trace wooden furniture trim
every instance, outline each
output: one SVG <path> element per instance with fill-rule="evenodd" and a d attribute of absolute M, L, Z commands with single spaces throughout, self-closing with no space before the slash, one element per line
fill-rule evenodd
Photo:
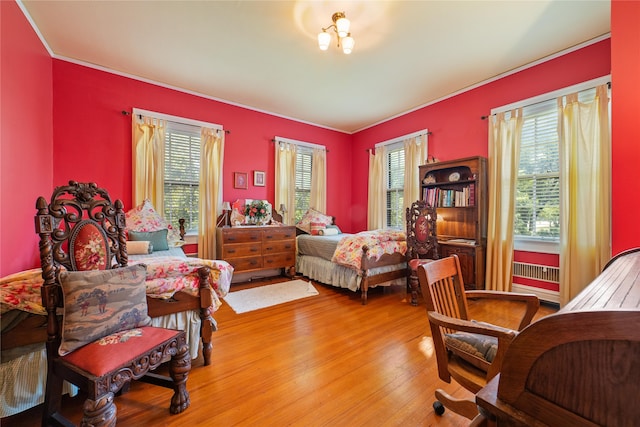
<path fill-rule="evenodd" d="M 634 426 L 640 418 L 640 406 L 633 401 L 640 383 L 640 362 L 637 357 L 640 351 L 640 251 L 631 250 L 617 256 L 607 265 L 602 273 L 573 300 L 557 313 L 541 319 L 524 329 L 513 341 L 506 356 L 500 376 L 477 394 L 477 401 L 488 418 L 508 426 L 531 425 L 593 426 L 598 425 Z"/>
<path fill-rule="evenodd" d="M 445 257 L 451 254 L 462 255 L 472 257 L 474 266 L 468 268 L 463 261 L 463 272 L 467 289 L 485 289 L 485 261 L 488 209 L 487 194 L 487 158 L 480 156 L 472 156 L 463 158 L 426 164 L 419 166 L 419 173 L 421 181 L 421 201 L 425 195 L 424 189 L 431 188 L 452 189 L 471 184 L 475 185 L 475 204 L 471 206 L 444 207 L 435 206 L 439 216 L 445 218 L 453 216 L 454 220 L 449 219 L 446 223 L 437 223 L 437 231 L 440 257 Z M 451 182 L 445 180 L 452 171 L 457 171 L 463 174 L 460 180 Z M 434 174 L 441 180 L 434 183 L 426 183 L 422 182 L 428 174 Z M 454 242 L 449 241 L 454 239 L 466 239 L 475 241 L 473 245 Z"/>
<path fill-rule="evenodd" d="M 268 269 L 285 268 L 285 273 L 290 275 L 295 268 L 296 245 L 295 240 L 296 232 L 294 226 L 242 226 L 238 227 L 217 228 L 217 240 L 216 244 L 218 257 L 230 263 L 237 273 L 250 273 Z"/>

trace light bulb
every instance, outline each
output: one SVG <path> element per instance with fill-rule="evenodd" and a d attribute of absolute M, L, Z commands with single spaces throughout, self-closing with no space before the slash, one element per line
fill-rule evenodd
<path fill-rule="evenodd" d="M 346 35 L 348 36 L 342 39 L 342 43 L 343 53 L 345 54 L 349 54 L 352 52 L 355 42 L 355 41 L 350 35 Z"/>
<path fill-rule="evenodd" d="M 344 17 L 340 18 L 336 21 L 337 34 L 338 32 L 339 37 L 343 38 L 348 36 L 350 26 L 350 22 L 347 18 Z"/>
<path fill-rule="evenodd" d="M 319 48 L 324 51 L 328 49 L 329 45 L 330 45 L 331 37 L 330 33 L 324 31 L 318 34 L 318 40 Z"/>

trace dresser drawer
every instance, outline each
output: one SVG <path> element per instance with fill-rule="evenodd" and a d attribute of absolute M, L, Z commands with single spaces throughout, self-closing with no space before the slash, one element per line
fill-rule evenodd
<path fill-rule="evenodd" d="M 295 255 L 292 251 L 291 253 L 281 253 L 269 255 L 265 255 L 263 258 L 264 262 L 264 268 L 280 268 L 289 267 L 295 265 Z"/>
<path fill-rule="evenodd" d="M 221 255 L 223 259 L 239 257 L 254 256 L 260 256 L 262 249 L 262 243 L 234 243 L 232 244 L 225 244 L 222 248 L 222 253 Z"/>
<path fill-rule="evenodd" d="M 295 227 L 270 227 L 267 229 L 265 229 L 263 236 L 263 241 L 265 242 L 279 240 L 286 240 L 295 239 L 296 236 Z"/>
<path fill-rule="evenodd" d="M 250 270 L 263 268 L 263 256 L 254 256 L 252 257 L 225 258 L 225 260 L 233 267 L 236 272 L 239 272 L 245 270 Z"/>
<path fill-rule="evenodd" d="M 284 241 L 275 241 L 267 242 L 263 243 L 262 248 L 263 252 L 265 255 L 269 254 L 285 252 L 289 252 L 293 253 L 295 250 L 295 240 L 286 240 Z"/>
<path fill-rule="evenodd" d="M 223 244 L 236 243 L 261 242 L 262 238 L 262 230 L 254 228 L 244 230 L 235 228 L 233 229 L 227 229 L 222 232 Z"/>

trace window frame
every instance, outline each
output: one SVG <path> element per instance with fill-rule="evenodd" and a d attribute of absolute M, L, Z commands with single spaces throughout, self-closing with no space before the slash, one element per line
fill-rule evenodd
<path fill-rule="evenodd" d="M 313 148 L 299 144 L 296 148 L 296 162 L 295 173 L 294 198 L 296 202 L 293 211 L 295 222 L 300 221 L 309 208 L 310 203 L 312 179 L 313 167 Z M 302 207 L 298 206 L 299 197 L 299 193 L 305 193 L 307 203 L 306 207 Z M 309 167 L 307 171 L 306 169 L 299 170 L 299 163 L 305 163 L 301 156 L 301 155 L 309 159 L 308 163 Z M 299 177 L 299 174 L 308 174 L 308 188 L 297 187 L 299 182 L 305 184 L 307 180 Z"/>
<path fill-rule="evenodd" d="M 199 181 L 201 137 L 201 127 L 193 125 L 171 121 L 167 121 L 165 129 L 164 154 L 165 158 L 164 171 L 164 180 L 163 184 L 164 188 L 164 219 L 177 229 L 179 229 L 179 223 L 172 222 L 171 218 L 173 209 L 169 209 L 168 202 L 169 201 L 167 187 L 172 185 L 179 186 L 184 186 L 190 188 L 192 194 L 195 188 L 195 195 L 188 208 L 185 209 L 189 217 L 186 222 L 185 229 L 187 235 L 193 235 L 197 236 L 199 232 Z M 186 154 L 189 157 L 188 168 L 192 169 L 198 168 L 197 178 L 183 181 L 183 185 L 179 179 L 168 179 L 169 171 L 170 147 L 180 138 L 188 139 Z M 172 133 L 177 138 L 171 138 Z M 176 221 L 183 217 L 179 215 Z M 195 210 L 192 204 L 196 204 Z M 178 150 L 172 154 L 175 155 Z M 178 164 L 179 160 L 174 163 Z"/>
<path fill-rule="evenodd" d="M 386 216 L 386 227 L 389 228 L 403 230 L 405 226 L 402 213 L 404 205 L 404 191 L 405 169 L 405 156 L 404 141 L 400 141 L 389 143 L 386 147 L 386 156 L 385 163 L 386 167 L 385 174 L 385 182 L 386 202 L 385 206 Z M 400 171 L 402 175 L 402 182 L 400 186 L 394 186 L 392 182 L 392 175 Z M 392 154 L 401 152 L 401 159 L 396 162 L 398 170 L 391 170 L 392 162 Z M 400 222 L 396 225 L 392 225 L 392 219 L 395 207 L 400 215 Z M 401 194 L 396 198 L 399 206 L 391 206 L 392 202 L 391 198 L 393 194 Z"/>
<path fill-rule="evenodd" d="M 555 143 L 555 151 L 556 157 L 553 161 L 554 170 L 540 171 L 535 171 L 528 173 L 521 173 L 524 168 L 522 164 L 523 158 L 522 154 L 524 146 L 521 144 L 516 187 L 516 195 L 518 194 L 518 186 L 521 180 L 532 180 L 534 183 L 540 181 L 552 178 L 557 178 L 559 184 L 561 177 L 560 152 L 558 131 L 557 127 L 558 119 L 556 100 L 552 99 L 535 104 L 523 108 L 523 133 L 527 122 L 536 121 L 532 124 L 537 129 L 540 119 L 544 120 L 540 131 L 534 131 L 534 142 L 526 145 L 534 149 L 534 154 L 541 151 L 549 154 L 551 145 Z M 559 250 L 560 229 L 560 218 L 558 212 L 558 236 L 546 236 L 538 234 L 533 235 L 517 234 L 516 228 L 517 224 L 514 220 L 514 247 L 517 240 L 519 246 L 529 247 L 534 246 L 544 251 Z M 541 196 L 557 198 L 557 204 L 554 208 L 560 209 L 560 192 L 559 188 L 557 195 L 553 196 L 550 192 L 544 193 L 535 193 L 532 200 L 540 202 Z M 518 201 L 516 197 L 515 215 L 518 213 Z M 552 132 L 549 123 L 553 124 Z"/>
<path fill-rule="evenodd" d="M 224 131 L 224 127 L 222 125 L 188 118 L 166 114 L 138 108 L 133 108 L 131 114 L 135 116 L 139 115 L 152 118 L 166 121 L 168 126 L 170 122 L 171 124 L 179 126 L 197 126 L 200 130 L 203 128 L 210 128 L 219 131 Z M 184 239 L 187 244 L 198 244 L 198 233 L 192 232 L 186 233 Z M 177 228 L 180 225 L 176 225 Z"/>
<path fill-rule="evenodd" d="M 510 111 L 519 108 L 525 108 L 533 106 L 536 104 L 559 98 L 571 93 L 579 93 L 611 82 L 611 75 L 607 75 L 601 77 L 556 90 L 554 91 L 492 109 L 490 114 L 494 115 L 498 113 Z M 560 241 L 542 237 L 533 238 L 529 236 L 516 236 L 514 231 L 514 250 L 533 252 L 556 254 L 560 254 Z M 612 101 L 611 91 L 609 91 L 609 115 Z M 560 176 L 562 176 L 562 168 L 560 167 Z M 514 221 L 513 227 L 516 226 Z"/>

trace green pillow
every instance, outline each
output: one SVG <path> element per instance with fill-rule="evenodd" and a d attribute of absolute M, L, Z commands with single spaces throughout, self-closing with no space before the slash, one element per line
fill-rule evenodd
<path fill-rule="evenodd" d="M 340 228 L 336 225 L 328 225 L 327 224 L 326 229 L 336 229 L 338 234 L 342 234 L 342 232 Z"/>
<path fill-rule="evenodd" d="M 134 241 L 150 241 L 154 251 L 160 251 L 169 250 L 167 236 L 168 232 L 167 228 L 162 230 L 151 232 L 144 232 L 130 231 L 128 232 L 129 240 Z"/>

